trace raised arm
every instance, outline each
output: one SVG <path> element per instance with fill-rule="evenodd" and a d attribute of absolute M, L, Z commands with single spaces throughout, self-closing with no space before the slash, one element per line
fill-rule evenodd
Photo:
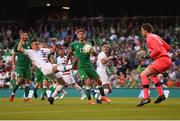
<path fill-rule="evenodd" d="M 70 61 L 73 54 L 73 51 L 71 47 L 70 47 L 68 51 L 66 62 L 67 65 L 69 61 L 69 59 Z"/>
<path fill-rule="evenodd" d="M 101 59 L 102 64 L 105 64 L 109 62 L 113 57 L 111 56 L 107 57 Z"/>
<path fill-rule="evenodd" d="M 56 38 L 52 38 L 51 40 L 53 44 L 52 48 L 50 48 L 50 52 L 52 53 L 56 51 Z"/>
<path fill-rule="evenodd" d="M 18 46 L 17 50 L 20 52 L 24 52 L 24 48 L 22 47 L 23 41 L 22 39 L 21 39 L 18 44 Z"/>
<path fill-rule="evenodd" d="M 16 52 L 13 52 L 12 55 L 12 69 L 15 70 L 16 66 Z"/>
<path fill-rule="evenodd" d="M 23 32 L 21 33 L 20 34 L 20 40 L 18 44 L 17 51 L 22 52 L 24 52 L 24 48 L 22 46 L 24 42 L 25 44 L 26 38 Z"/>

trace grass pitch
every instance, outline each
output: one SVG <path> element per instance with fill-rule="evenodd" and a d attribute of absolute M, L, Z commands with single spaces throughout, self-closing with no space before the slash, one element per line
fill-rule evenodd
<path fill-rule="evenodd" d="M 15 98 L 14 102 L 13 103 L 9 102 L 8 98 L 1 98 L 0 101 L 0 120 L 56 120 L 127 120 L 163 120 L 179 120 L 180 118 L 180 98 L 169 98 L 163 102 L 159 104 L 155 104 L 153 103 L 154 99 L 152 99 L 152 102 L 142 107 L 136 107 L 136 106 L 140 101 L 140 99 L 136 98 L 111 98 L 112 100 L 113 101 L 109 104 L 104 104 L 88 105 L 86 100 L 81 101 L 79 98 L 74 98 L 66 97 L 62 100 L 55 100 L 54 105 L 50 105 L 47 100 L 43 101 L 39 99 L 32 99 L 31 102 L 25 102 L 24 103 L 23 98 Z"/>

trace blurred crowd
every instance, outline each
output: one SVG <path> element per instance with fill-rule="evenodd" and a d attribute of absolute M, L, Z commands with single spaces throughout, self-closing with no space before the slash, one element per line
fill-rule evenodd
<path fill-rule="evenodd" d="M 151 23 L 154 27 L 154 32 L 162 37 L 167 43 L 171 45 L 172 49 L 169 54 L 173 60 L 173 64 L 171 68 L 167 71 L 159 75 L 162 83 L 167 87 L 180 87 L 180 26 L 178 22 L 180 18 L 175 22 L 170 21 L 166 18 L 162 19 L 152 18 L 148 18 L 144 19 L 140 18 L 125 18 L 117 19 L 103 18 L 103 16 L 97 16 L 99 17 L 89 18 L 84 17 L 80 19 L 66 20 L 58 20 L 51 18 L 45 18 L 37 20 L 33 22 L 29 22 L 7 23 L 0 24 L 0 87 L 12 87 L 15 82 L 15 73 L 11 65 L 11 56 L 14 45 L 19 41 L 19 32 L 25 29 L 28 34 L 30 40 L 34 38 L 38 39 L 42 39 L 46 41 L 49 46 L 51 46 L 51 38 L 56 37 L 58 41 L 56 43 L 58 47 L 57 50 L 58 53 L 58 48 L 63 48 L 67 51 L 68 47 L 70 43 L 76 40 L 76 30 L 80 28 L 85 28 L 86 32 L 87 41 L 91 42 L 96 48 L 97 52 L 101 52 L 101 46 L 102 42 L 106 41 L 110 43 L 111 49 L 110 54 L 113 58 L 108 65 L 108 69 L 109 78 L 114 88 L 120 88 L 118 87 L 129 88 L 141 88 L 141 82 L 139 76 L 140 72 L 152 61 L 147 59 L 142 59 L 141 56 L 147 53 L 145 39 L 141 36 L 140 29 L 142 23 L 147 22 Z M 91 57 L 92 62 L 96 67 L 96 57 Z"/>

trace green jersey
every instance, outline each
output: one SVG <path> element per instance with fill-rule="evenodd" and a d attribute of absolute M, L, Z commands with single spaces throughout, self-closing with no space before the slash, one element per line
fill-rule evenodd
<path fill-rule="evenodd" d="M 93 66 L 90 60 L 90 53 L 85 53 L 83 52 L 83 48 L 85 44 L 86 43 L 78 42 L 80 41 L 76 41 L 72 43 L 71 46 L 72 50 L 73 50 L 75 55 L 78 59 L 78 68 L 88 68 Z"/>
<path fill-rule="evenodd" d="M 16 44 L 13 50 L 15 51 L 13 52 L 16 52 L 17 57 L 16 66 L 25 67 L 30 67 L 31 65 L 30 59 L 24 54 L 20 52 L 17 51 L 18 43 L 16 43 Z M 29 49 L 30 48 L 30 44 L 24 44 L 21 46 L 25 49 Z"/>

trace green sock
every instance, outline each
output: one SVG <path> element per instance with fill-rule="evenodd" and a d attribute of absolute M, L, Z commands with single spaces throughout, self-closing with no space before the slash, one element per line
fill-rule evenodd
<path fill-rule="evenodd" d="M 86 89 L 86 93 L 88 100 L 91 100 L 90 89 Z"/>
<path fill-rule="evenodd" d="M 42 88 L 42 97 L 46 96 L 46 88 Z"/>
<path fill-rule="evenodd" d="M 25 86 L 25 97 L 28 97 L 30 88 L 28 87 L 30 86 Z"/>
<path fill-rule="evenodd" d="M 15 87 L 13 89 L 13 94 L 15 94 L 17 89 L 19 88 L 19 85 L 15 84 Z"/>
<path fill-rule="evenodd" d="M 104 88 L 101 86 L 99 87 L 98 88 L 100 92 L 101 96 L 105 96 L 104 92 Z"/>
<path fill-rule="evenodd" d="M 38 94 L 37 93 L 38 88 L 34 88 L 34 93 Z"/>
<path fill-rule="evenodd" d="M 51 92 L 52 95 L 55 90 L 54 86 L 50 86 L 50 88 L 49 88 Z"/>

